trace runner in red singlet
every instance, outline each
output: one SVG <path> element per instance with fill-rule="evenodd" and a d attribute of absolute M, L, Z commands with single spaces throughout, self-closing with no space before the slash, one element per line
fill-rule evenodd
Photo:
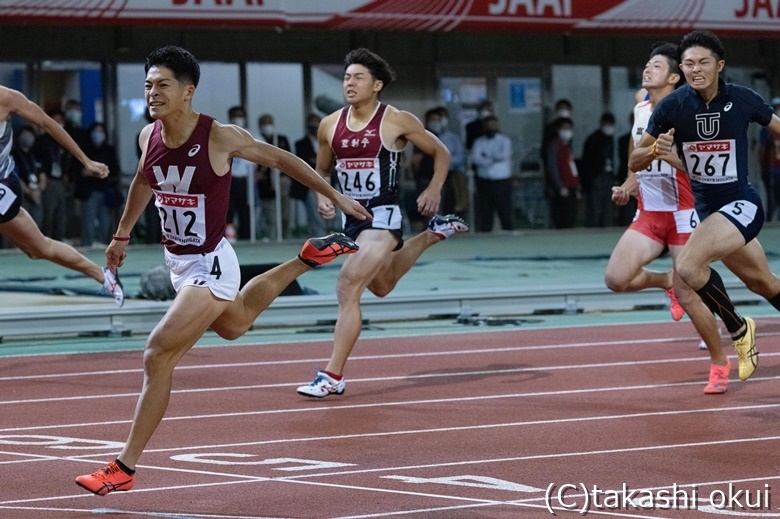
<path fill-rule="evenodd" d="M 200 75 L 198 62 L 189 52 L 178 47 L 162 47 L 147 57 L 145 91 L 148 109 L 155 122 L 144 128 L 138 140 L 142 153 L 137 173 L 129 189 L 125 210 L 113 240 L 105 252 L 109 267 L 115 269 L 122 265 L 131 230 L 153 195 L 160 216 L 167 263 L 177 295 L 167 312 L 148 337 L 144 358 L 144 380 L 127 443 L 117 459 L 95 473 L 77 477 L 77 484 L 98 495 L 133 488 L 136 462 L 165 413 L 170 395 L 173 369 L 181 358 L 210 327 L 223 338 L 235 339 L 247 331 L 261 312 L 299 275 L 342 254 L 355 252 L 358 245 L 342 234 L 308 240 L 298 256 L 251 280 L 239 291 L 240 276 L 238 262 L 231 246 L 224 237 L 232 158 L 239 158 L 281 170 L 318 192 L 351 217 L 361 220 L 370 219 L 370 213 L 359 204 L 336 191 L 302 160 L 287 152 L 253 138 L 246 130 L 234 125 L 221 125 L 211 117 L 192 111 L 192 100 Z"/>
<path fill-rule="evenodd" d="M 705 388 L 706 394 L 718 394 L 727 392 L 730 363 L 722 349 L 719 331 L 713 315 L 695 292 L 671 271 L 660 273 L 643 268 L 657 258 L 667 246 L 674 262 L 698 222 L 687 172 L 675 154 L 671 154 L 666 160 L 656 159 L 644 171 L 630 172 L 623 185 L 613 188 L 613 202 L 623 206 L 634 193 L 638 200 L 638 209 L 634 220 L 614 249 L 606 270 L 605 280 L 608 287 L 615 292 L 631 292 L 649 288 L 666 288 L 674 305 L 678 301 L 682 307 L 674 318 L 680 320 L 683 308 L 687 313 L 709 350 L 712 362 L 708 384 Z M 648 91 L 650 99 L 639 101 L 634 110 L 633 140 L 629 140 L 629 156 L 642 135 L 656 104 L 672 92 L 681 78 L 677 57 L 677 47 L 672 44 L 662 44 L 654 48 L 643 73 L 643 87 Z"/>
<path fill-rule="evenodd" d="M 416 116 L 379 102 L 379 93 L 394 80 L 394 73 L 385 60 L 366 49 L 356 49 L 346 55 L 343 88 L 348 106 L 323 119 L 318 130 L 319 145 L 316 170 L 325 178 L 329 178 L 334 162 L 342 192 L 356 199 L 373 213 L 373 221 L 359 220 L 346 215 L 343 222 L 345 233 L 360 245 L 360 251 L 346 259 L 342 267 L 337 286 L 339 309 L 332 356 L 325 370 L 319 370 L 311 384 L 297 388 L 301 395 L 320 398 L 332 394 L 343 394 L 345 384 L 342 374 L 347 359 L 359 336 L 362 325 L 360 298 L 366 288 L 379 297 L 386 296 L 426 249 L 457 232 L 469 230 L 464 221 L 454 215 L 436 216 L 440 202 L 440 193 L 449 169 L 449 152 L 434 134 L 427 132 Z M 429 185 L 417 198 L 417 209 L 422 215 L 432 217 L 426 230 L 404 243 L 402 237 L 402 217 L 398 203 L 398 189 L 399 157 L 408 141 L 434 158 L 434 175 Z M 336 210 L 329 199 L 319 196 L 319 208 L 323 218 L 332 219 Z"/>

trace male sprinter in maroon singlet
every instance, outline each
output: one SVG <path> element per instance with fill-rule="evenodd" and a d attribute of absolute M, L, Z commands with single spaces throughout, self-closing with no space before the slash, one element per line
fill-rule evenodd
<path fill-rule="evenodd" d="M 77 477 L 77 484 L 98 495 L 132 488 L 137 460 L 163 417 L 170 397 L 173 370 L 179 360 L 210 327 L 223 338 L 234 340 L 247 331 L 261 312 L 299 275 L 342 254 L 355 252 L 358 245 L 342 234 L 307 240 L 299 256 L 251 280 L 239 292 L 240 274 L 236 255 L 224 236 L 230 184 L 231 160 L 236 157 L 281 170 L 326 197 L 347 214 L 359 220 L 370 218 L 369 211 L 335 190 L 300 158 L 256 139 L 239 126 L 218 124 L 213 118 L 193 111 L 191 101 L 200 76 L 198 61 L 187 51 L 178 47 L 164 47 L 151 53 L 146 62 L 145 95 L 149 111 L 155 122 L 145 127 L 138 140 L 142 153 L 137 173 L 129 189 L 126 207 L 114 238 L 106 252 L 109 268 L 122 266 L 131 229 L 153 195 L 160 215 L 166 258 L 177 295 L 166 314 L 148 337 L 144 358 L 144 380 L 127 443 L 117 459 L 95 473 Z"/>
<path fill-rule="evenodd" d="M 435 216 L 439 208 L 441 190 L 449 170 L 449 152 L 434 134 L 427 132 L 416 116 L 379 102 L 380 91 L 392 82 L 395 74 L 385 60 L 366 49 L 356 49 L 346 55 L 343 88 L 348 106 L 328 116 L 321 122 L 318 133 L 319 142 L 316 169 L 325 178 L 329 178 L 334 161 L 342 193 L 356 199 L 372 212 L 373 220 L 362 220 L 346 215 L 343 220 L 345 233 L 360 245 L 360 251 L 346 259 L 340 273 L 337 286 L 339 310 L 334 337 L 334 348 L 326 369 L 318 371 L 312 383 L 298 388 L 298 394 L 319 398 L 344 392 L 345 382 L 342 373 L 348 357 L 359 336 L 362 325 L 360 298 L 366 288 L 379 297 L 387 295 L 427 248 L 457 232 L 467 232 L 468 226 L 457 215 Z M 398 201 L 398 160 L 407 142 L 411 142 L 424 152 L 434 157 L 434 175 L 429 185 L 417 198 L 417 209 L 422 215 L 432 217 L 426 230 L 404 243 L 402 237 L 402 217 Z M 335 215 L 335 208 L 329 199 L 319 195 L 319 211 L 325 219 L 332 219 Z"/>

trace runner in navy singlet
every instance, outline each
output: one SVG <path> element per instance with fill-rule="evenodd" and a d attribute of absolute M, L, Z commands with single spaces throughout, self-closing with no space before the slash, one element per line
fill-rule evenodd
<path fill-rule="evenodd" d="M 113 296 L 117 306 L 123 306 L 124 294 L 115 272 L 102 268 L 81 254 L 69 245 L 44 236 L 28 212 L 21 207 L 22 191 L 20 182 L 14 168 L 14 162 L 11 152 L 13 144 L 13 135 L 10 118 L 11 113 L 16 113 L 28 121 L 41 127 L 78 160 L 90 174 L 103 178 L 108 175 L 108 167 L 104 164 L 90 160 L 65 130 L 38 106 L 27 99 L 21 92 L 0 86 L 0 233 L 12 244 L 21 250 L 32 259 L 45 259 L 65 267 L 82 273 L 94 279 L 102 285 L 101 292 Z"/>
<path fill-rule="evenodd" d="M 316 170 L 327 179 L 334 164 L 342 192 L 356 199 L 372 213 L 373 221 L 360 221 L 345 214 L 343 231 L 360 245 L 360 251 L 344 262 L 338 280 L 339 313 L 335 329 L 333 354 L 325 370 L 319 370 L 311 384 L 297 388 L 299 394 L 319 398 L 344 392 L 345 383 L 342 374 L 347 359 L 359 336 L 362 325 L 360 298 L 366 288 L 379 297 L 387 295 L 426 249 L 455 233 L 469 230 L 465 222 L 453 215 L 437 216 L 441 190 L 449 170 L 449 152 L 434 134 L 427 131 L 416 117 L 379 101 L 379 93 L 393 81 L 394 73 L 385 60 L 366 49 L 356 49 L 346 55 L 343 88 L 347 106 L 323 119 L 318 130 L 319 145 Z M 404 243 L 402 237 L 402 217 L 398 201 L 398 158 L 408 141 L 434 158 L 434 175 L 429 185 L 417 198 L 417 208 L 420 214 L 431 218 L 426 230 Z M 324 218 L 331 219 L 336 215 L 331 201 L 319 196 L 319 210 Z"/>
<path fill-rule="evenodd" d="M 239 265 L 232 247 L 224 237 L 230 184 L 231 159 L 238 158 L 279 169 L 326 197 L 348 215 L 359 220 L 371 217 L 360 204 L 336 191 L 302 160 L 288 152 L 255 139 L 244 129 L 234 125 L 221 125 L 211 117 L 192 111 L 192 100 L 200 75 L 199 62 L 187 51 L 178 47 L 163 47 L 151 53 L 146 62 L 145 96 L 149 112 L 155 122 L 145 127 L 139 138 L 141 156 L 138 169 L 129 189 L 126 206 L 113 240 L 105 252 L 109 266 L 115 268 L 122 265 L 131 230 L 153 196 L 159 213 L 168 266 L 177 295 L 167 312 L 148 337 L 144 358 L 144 381 L 128 439 L 119 457 L 97 472 L 77 477 L 77 484 L 89 491 L 101 495 L 118 490 L 130 490 L 134 483 L 134 468 L 139 457 L 164 415 L 170 395 L 172 374 L 177 362 L 210 327 L 222 337 L 231 340 L 243 335 L 252 325 L 260 313 L 299 275 L 342 254 L 355 252 L 358 246 L 342 233 L 308 240 L 298 256 L 252 279 L 239 291 Z"/>
<path fill-rule="evenodd" d="M 694 291 L 684 283 L 674 271 L 661 273 L 643 268 L 657 258 L 668 248 L 674 264 L 698 221 L 694 208 L 690 182 L 679 159 L 672 164 L 656 158 L 645 170 L 629 171 L 624 185 L 613 188 L 613 200 L 620 204 L 626 204 L 630 192 L 634 193 L 638 201 L 638 208 L 634 221 L 618 242 L 610 258 L 605 275 L 606 285 L 614 291 L 625 292 L 651 288 L 666 288 L 673 303 L 679 298 L 678 314 L 673 313 L 674 320 L 681 320 L 684 308 L 710 353 L 711 361 L 709 380 L 704 392 L 708 394 L 721 394 L 727 392 L 730 363 L 722 348 L 720 335 L 713 315 Z M 638 102 L 634 110 L 633 139 L 629 147 L 629 154 L 641 137 L 655 108 L 664 98 L 673 93 L 681 78 L 677 45 L 665 43 L 653 48 L 643 74 L 642 84 L 651 99 Z"/>
<path fill-rule="evenodd" d="M 755 370 L 758 360 L 755 338 L 755 325 L 752 319 L 739 315 L 727 294 L 720 275 L 709 265 L 719 259 L 754 292 L 766 298 L 780 311 L 780 281 L 770 270 L 764 251 L 756 238 L 763 224 L 764 216 L 760 198 L 748 179 L 748 126 L 752 121 L 765 126 L 776 135 L 780 135 L 780 120 L 758 94 L 748 88 L 725 83 L 719 76 L 725 65 L 725 50 L 719 39 L 709 31 L 694 31 L 683 38 L 680 44 L 681 66 L 688 84 L 666 97 L 658 104 L 642 137 L 630 159 L 630 167 L 634 170 L 646 168 L 655 158 L 671 155 L 674 145 L 690 176 L 696 208 L 700 221 L 677 259 L 676 268 L 681 278 L 698 293 L 710 309 L 721 317 L 730 333 L 739 359 L 739 377 L 746 381 Z"/>

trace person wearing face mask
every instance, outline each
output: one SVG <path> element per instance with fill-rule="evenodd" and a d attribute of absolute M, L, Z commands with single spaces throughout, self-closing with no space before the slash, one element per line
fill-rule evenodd
<path fill-rule="evenodd" d="M 40 188 L 42 192 L 43 222 L 41 228 L 44 235 L 58 241 L 62 240 L 65 236 L 65 225 L 68 219 L 68 210 L 67 205 L 72 202 L 69 178 L 65 174 L 65 157 L 70 155 L 48 132 L 38 136 L 34 145 L 34 153 L 42 167 Z M 52 110 L 47 113 L 60 127 L 64 128 L 64 114 L 58 110 Z"/>
<path fill-rule="evenodd" d="M 449 130 L 449 112 L 443 105 L 435 109 L 439 114 L 439 131 L 436 135 L 450 152 L 450 167 L 445 186 L 442 203 L 442 211 L 446 214 L 455 214 L 463 218 L 467 216 L 469 205 L 468 181 L 465 172 L 465 158 L 463 145 L 458 135 Z"/>
<path fill-rule="evenodd" d="M 254 179 L 257 167 L 255 163 L 234 157 L 232 165 L 232 174 L 230 190 L 230 195 L 227 214 L 227 225 L 226 236 L 235 243 L 236 237 L 241 240 L 249 240 L 251 235 L 250 216 L 250 194 L 255 194 L 249 189 Z M 229 122 L 246 130 L 248 120 L 243 106 L 233 106 L 228 111 Z"/>
<path fill-rule="evenodd" d="M 65 237 L 78 242 L 82 231 L 79 226 L 79 202 L 76 201 L 74 192 L 76 180 L 82 175 L 82 166 L 67 150 L 62 156 L 63 173 L 68 182 L 67 186 L 68 190 L 65 205 Z M 90 146 L 91 138 L 89 132 L 84 126 L 84 121 L 82 107 L 79 100 L 70 98 L 66 101 L 63 108 L 64 116 L 64 127 L 66 131 L 83 150 Z"/>
<path fill-rule="evenodd" d="M 615 157 L 615 118 L 612 113 L 606 112 L 601 116 L 599 129 L 590 134 L 584 144 L 581 160 L 580 179 L 586 206 L 586 227 L 606 227 L 613 225 L 612 219 L 611 188 L 615 183 L 615 169 L 614 165 Z"/>
<path fill-rule="evenodd" d="M 573 124 L 570 118 L 559 118 L 554 123 L 556 134 L 551 140 L 546 149 L 548 195 L 550 199 L 550 203 L 552 226 L 557 229 L 573 227 L 576 221 L 577 209 L 577 203 L 581 196 L 578 172 L 571 146 L 573 134 Z"/>
<path fill-rule="evenodd" d="M 549 180 L 551 177 L 548 167 L 547 158 L 550 153 L 549 149 L 558 132 L 556 124 L 560 118 L 572 119 L 572 104 L 568 99 L 562 98 L 556 101 L 551 118 L 544 128 L 542 138 L 540 150 L 541 160 L 545 175 L 545 187 L 548 198 L 552 196 L 554 189 L 550 184 Z"/>
<path fill-rule="evenodd" d="M 19 130 L 15 140 L 15 145 L 12 150 L 12 154 L 16 168 L 16 172 L 20 180 L 23 194 L 22 206 L 28 211 L 35 222 L 40 228 L 43 219 L 42 202 L 42 184 L 45 178 L 42 174 L 41 165 L 33 151 L 36 138 L 35 132 L 31 126 L 26 125 Z"/>
<path fill-rule="evenodd" d="M 267 237 L 274 239 L 283 239 L 287 233 L 289 218 L 289 201 L 290 179 L 287 175 L 273 168 L 265 167 L 259 167 L 257 171 L 257 185 L 263 218 L 261 232 Z M 277 134 L 273 116 L 269 114 L 262 114 L 257 121 L 260 131 L 260 139 L 285 151 L 292 151 L 286 136 Z"/>
<path fill-rule="evenodd" d="M 303 207 L 306 215 L 308 235 L 319 236 L 324 235 L 327 231 L 325 221 L 319 213 L 316 193 L 303 184 L 291 178 L 289 196 L 294 207 Z M 316 160 L 319 143 L 317 135 L 321 119 L 317 114 L 311 113 L 306 118 L 306 134 L 300 139 L 294 143 L 295 154 L 313 168 L 316 167 Z"/>
<path fill-rule="evenodd" d="M 467 124 L 465 128 L 466 134 L 465 146 L 467 150 L 471 150 L 476 139 L 484 134 L 484 122 L 485 118 L 494 114 L 492 102 L 488 100 L 483 100 L 477 107 L 477 118 Z"/>
<path fill-rule="evenodd" d="M 90 159 L 107 164 L 109 171 L 107 178 L 96 178 L 89 174 L 88 170 L 82 168 L 79 175 L 74 179 L 74 195 L 81 203 L 81 245 L 87 247 L 95 245 L 105 247 L 111 240 L 109 229 L 113 222 L 113 214 L 121 203 L 118 199 L 120 172 L 116 149 L 107 143 L 107 134 L 105 124 L 96 121 L 88 128 L 89 142 L 85 147 L 85 152 Z"/>
<path fill-rule="evenodd" d="M 471 160 L 475 167 L 476 176 L 475 209 L 476 232 L 491 232 L 493 227 L 494 215 L 498 215 L 502 230 L 513 230 L 512 205 L 511 197 L 512 189 L 510 181 L 511 172 L 512 143 L 510 138 L 500 133 L 499 122 L 495 116 L 489 116 L 484 119 L 484 134 L 475 140 L 471 154 Z"/>
<path fill-rule="evenodd" d="M 766 217 L 767 221 L 780 217 L 780 137 L 775 136 L 765 128 L 761 128 L 759 142 L 759 157 L 761 168 L 761 175 L 765 187 L 767 200 Z M 780 117 L 780 95 L 773 98 L 770 103 L 774 109 L 774 113 Z"/>

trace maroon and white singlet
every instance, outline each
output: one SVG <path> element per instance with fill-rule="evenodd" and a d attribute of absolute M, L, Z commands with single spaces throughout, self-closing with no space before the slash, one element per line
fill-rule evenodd
<path fill-rule="evenodd" d="M 231 172 L 221 176 L 217 175 L 210 164 L 208 144 L 213 118 L 200 113 L 197 124 L 190 138 L 180 147 L 173 149 L 167 147 L 162 141 L 162 122 L 156 120 L 148 143 L 143 169 L 143 173 L 153 190 L 157 209 L 160 216 L 163 238 L 162 242 L 169 252 L 178 255 L 211 253 L 224 237 L 231 179 Z"/>

